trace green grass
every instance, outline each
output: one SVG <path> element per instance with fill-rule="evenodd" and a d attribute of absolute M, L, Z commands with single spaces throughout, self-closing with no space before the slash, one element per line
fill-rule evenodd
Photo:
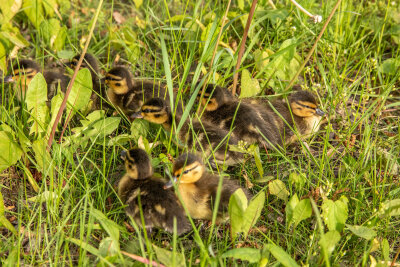
<path fill-rule="evenodd" d="M 245 164 L 223 171 L 246 186 L 246 178 L 253 185 L 251 192 L 267 191 L 265 207 L 255 227 L 245 240 L 231 240 L 228 225 L 207 226 L 207 222 L 194 221 L 197 231 L 179 237 L 157 230 L 150 238 L 125 215 L 124 208 L 115 191 L 115 184 L 124 172 L 119 153 L 121 149 L 136 146 L 139 135 L 134 131 L 127 143 L 108 145 L 110 138 L 131 133 L 130 123 L 124 118 L 113 133 L 89 142 L 87 146 L 53 144 L 50 158 L 38 157 L 29 146 L 29 142 L 39 138 L 29 134 L 29 112 L 16 101 L 7 85 L 1 85 L 1 122 L 11 127 L 16 134 L 15 140 L 21 147 L 27 144 L 24 155 L 18 162 L 0 174 L 0 188 L 6 208 L 5 215 L 19 234 L 0 227 L 0 260 L 3 264 L 50 265 L 54 266 L 107 264 L 124 265 L 140 265 L 120 252 L 124 251 L 171 266 L 163 257 L 168 253 L 159 251 L 151 245 L 170 251 L 173 262 L 181 264 L 183 254 L 188 266 L 247 265 L 246 261 L 224 258 L 222 254 L 234 248 L 245 247 L 261 249 L 268 266 L 278 265 L 276 255 L 264 248 L 270 243 L 279 246 L 300 265 L 367 266 L 374 259 L 379 262 L 393 259 L 399 248 L 400 225 L 399 216 L 381 216 L 380 211 L 384 202 L 400 198 L 399 181 L 399 103 L 400 36 L 398 29 L 400 6 L 397 2 L 343 0 L 297 83 L 318 94 L 322 107 L 332 119 L 314 136 L 306 140 L 311 151 L 298 142 L 280 151 L 260 151 L 265 180 L 282 180 L 291 199 L 296 194 L 301 199 L 313 198 L 319 213 L 323 213 L 322 205 L 328 200 L 338 201 L 344 195 L 348 200 L 348 217 L 345 224 L 365 226 L 376 231 L 375 241 L 359 237 L 346 227 L 338 231 L 341 237 L 327 261 L 319 242 L 323 233 L 329 230 L 322 218 L 314 212 L 294 228 L 286 223 L 285 201 L 270 193 L 269 183 L 262 183 L 254 160 L 248 160 Z M 237 55 L 228 51 L 239 45 L 250 6 L 249 1 L 244 1 L 244 10 L 239 9 L 238 1 L 233 1 L 213 66 L 209 66 L 222 17 L 228 1 L 145 1 L 139 9 L 130 1 L 104 2 L 88 51 L 98 57 L 104 70 L 110 69 L 118 56 L 118 64 L 131 64 L 136 76 L 164 81 L 170 91 L 176 87 L 191 106 L 185 117 L 197 108 L 195 98 L 195 81 L 204 76 L 203 65 L 211 81 L 226 86 L 231 86 Z M 253 20 L 241 69 L 248 69 L 258 80 L 263 90 L 262 97 L 285 94 L 284 89 L 297 70 L 293 56 L 301 65 L 323 25 L 311 22 L 287 0 L 273 1 L 278 11 L 273 11 L 266 0 L 260 1 Z M 11 21 L 30 44 L 18 51 L 17 56 L 34 58 L 39 62 L 61 66 L 65 56 L 81 52 L 97 6 L 95 1 L 72 2 L 70 9 L 59 8 L 62 18 L 61 25 L 68 25 L 67 36 L 62 51 L 55 51 L 21 9 Z M 162 142 L 151 151 L 156 171 L 162 174 L 172 166 L 165 155 L 179 156 L 179 151 L 169 137 L 159 127 L 144 125 L 145 142 Z M 337 1 L 298 1 L 312 13 L 319 14 L 326 19 Z M 293 39 L 292 46 L 269 57 L 268 68 L 262 71 L 257 66 L 256 49 L 278 51 L 284 41 Z M 73 136 L 72 128 L 81 126 L 82 116 L 75 115 L 64 136 Z M 114 245 L 110 229 L 119 232 L 120 251 L 112 252 Z M 53 192 L 54 196 L 34 202 L 28 200 L 47 191 Z M 297 173 L 305 176 L 304 184 L 292 183 L 290 177 Z M 112 12 L 119 12 L 126 20 L 122 25 L 115 22 Z M 27 169 L 37 182 L 40 191 L 34 192 Z M 93 210 L 99 210 L 108 220 L 99 218 Z M 136 232 L 131 233 L 126 224 L 132 224 Z M 19 132 L 27 136 L 29 141 L 24 141 Z M 282 56 L 282 63 L 273 65 Z M 5 46 L 10 54 L 12 46 Z M 59 128 L 55 140 L 60 138 Z"/>

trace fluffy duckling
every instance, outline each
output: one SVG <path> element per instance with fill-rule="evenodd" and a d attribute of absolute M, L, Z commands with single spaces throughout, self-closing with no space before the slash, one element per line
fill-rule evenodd
<path fill-rule="evenodd" d="M 236 145 L 238 141 L 235 137 L 229 136 L 229 132 L 206 123 L 201 123 L 197 121 L 193 121 L 191 124 L 186 120 L 178 134 L 178 138 L 183 144 L 187 144 L 189 149 L 193 148 L 198 151 L 202 152 L 206 155 L 209 156 L 213 154 L 217 163 L 224 163 L 227 165 L 233 165 L 243 161 L 243 154 L 229 150 L 226 145 Z M 152 98 L 143 105 L 140 112 L 133 114 L 130 118 L 142 118 L 156 124 L 161 124 L 166 131 L 171 131 L 172 126 L 173 124 L 178 125 L 181 118 L 180 112 L 176 112 L 175 118 L 172 114 L 170 109 L 165 100 L 158 98 Z M 212 159 L 209 163 L 214 164 Z"/>
<path fill-rule="evenodd" d="M 144 150 L 138 149 L 133 149 L 128 151 L 122 151 L 121 156 L 125 162 L 126 173 L 119 182 L 118 187 L 118 194 L 123 202 L 127 205 L 126 211 L 129 216 L 131 216 L 138 225 L 142 225 L 140 209 L 142 209 L 146 230 L 151 230 L 153 227 L 162 228 L 172 233 L 174 228 L 174 219 L 176 220 L 177 234 L 179 235 L 190 230 L 191 226 L 185 215 L 185 213 L 176 196 L 171 190 L 164 190 L 165 181 L 152 177 L 153 173 L 150 158 Z"/>
<path fill-rule="evenodd" d="M 17 99 L 20 101 L 24 99 L 28 86 L 35 75 L 40 72 L 42 73 L 46 81 L 47 85 L 47 90 L 48 100 L 50 100 L 54 97 L 57 92 L 58 85 L 60 85 L 61 91 L 65 92 L 69 82 L 69 77 L 59 72 L 47 71 L 43 71 L 35 61 L 28 59 L 20 59 L 19 62 L 15 63 L 13 67 L 13 72 L 11 75 L 4 77 L 4 82 L 8 83 L 13 82 L 17 83 L 17 86 L 15 87 Z"/>
<path fill-rule="evenodd" d="M 165 99 L 168 95 L 165 89 L 161 85 L 149 80 L 134 80 L 131 73 L 126 67 L 118 66 L 110 70 L 106 75 L 104 79 L 108 87 L 107 94 L 109 101 L 124 112 L 128 116 L 135 112 L 138 112 L 145 101 L 153 97 L 160 97 Z"/>
<path fill-rule="evenodd" d="M 293 92 L 288 98 L 288 103 L 284 100 L 279 100 L 269 103 L 274 107 L 275 111 L 267 102 L 266 109 L 267 113 L 274 117 L 277 125 L 277 130 L 279 130 L 279 136 L 283 139 L 285 144 L 291 144 L 297 140 L 299 135 L 305 137 L 318 131 L 320 127 L 322 118 L 325 114 L 322 110 L 318 108 L 318 103 L 312 93 L 304 90 Z M 297 128 L 298 136 L 293 130 Z M 277 114 L 278 112 L 282 117 L 282 118 Z"/>
<path fill-rule="evenodd" d="M 94 92 L 91 97 L 93 104 L 93 109 L 98 109 L 102 108 L 102 99 L 106 100 L 106 96 L 105 87 L 99 78 L 100 72 L 99 64 L 97 58 L 93 55 L 89 53 L 86 53 L 82 62 L 80 68 L 86 68 L 90 71 L 92 79 L 92 88 Z M 68 65 L 71 69 L 75 69 L 75 68 L 79 61 L 81 55 L 79 54 L 72 58 Z"/>
<path fill-rule="evenodd" d="M 188 210 L 191 217 L 195 219 L 202 219 L 211 220 L 216 198 L 220 176 L 207 172 L 205 167 L 200 157 L 190 153 L 185 153 L 176 159 L 173 165 L 173 172 L 172 172 L 174 181 L 178 183 L 178 190 L 185 206 Z M 241 188 L 235 180 L 223 179 L 219 205 L 218 207 L 217 222 L 223 221 L 227 218 L 228 214 L 229 201 L 231 196 L 237 189 Z M 165 185 L 165 188 L 170 188 L 173 184 L 172 180 Z M 242 188 L 248 198 L 251 199 L 251 195 L 247 190 Z"/>
<path fill-rule="evenodd" d="M 228 131 L 231 129 L 233 134 L 237 139 L 252 143 L 259 143 L 271 147 L 275 144 L 280 143 L 280 138 L 274 134 L 274 125 L 270 118 L 264 114 L 262 110 L 256 105 L 248 103 L 244 101 L 239 101 L 235 98 L 231 96 L 229 92 L 224 88 L 210 84 L 205 87 L 204 97 L 201 100 L 200 104 L 205 108 L 201 118 L 204 119 L 214 125 Z"/>

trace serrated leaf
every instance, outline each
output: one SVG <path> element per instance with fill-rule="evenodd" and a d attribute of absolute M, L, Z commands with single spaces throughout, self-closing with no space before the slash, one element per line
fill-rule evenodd
<path fill-rule="evenodd" d="M 294 194 L 287 203 L 286 206 L 285 210 L 286 214 L 286 221 L 288 225 L 294 223 L 293 220 L 293 214 L 296 207 L 300 201 L 297 195 L 298 194 Z"/>
<path fill-rule="evenodd" d="M 15 142 L 11 134 L 7 132 L 3 131 L 0 131 L 0 152 L 1 150 L 0 157 L 0 172 L 15 164 L 21 157 L 22 155 L 22 151 L 18 143 Z"/>
<path fill-rule="evenodd" d="M 280 180 L 276 179 L 276 180 L 270 182 L 269 185 L 269 193 L 276 196 L 280 199 L 284 200 L 286 203 L 289 193 L 286 188 L 285 184 Z"/>
<path fill-rule="evenodd" d="M 348 201 L 346 197 L 342 196 L 339 200 L 335 201 L 329 200 L 330 199 L 325 199 L 323 203 L 321 208 L 322 210 L 322 217 L 329 230 L 333 231 L 334 230 L 341 232 L 343 229 L 348 216 L 348 210 L 347 203 Z"/>
<path fill-rule="evenodd" d="M 183 266 L 181 267 L 186 266 L 185 262 L 185 258 L 183 254 L 181 253 L 175 253 L 175 254 L 172 252 L 163 248 L 158 247 L 154 245 L 153 244 L 153 248 L 156 254 L 157 258 L 160 262 L 166 266 L 176 266 L 178 267 Z M 175 260 L 174 257 L 174 255 L 175 256 Z"/>
<path fill-rule="evenodd" d="M 256 96 L 261 90 L 258 80 L 252 78 L 250 72 L 246 69 L 245 68 L 242 72 L 241 81 L 240 98 L 244 98 Z"/>
<path fill-rule="evenodd" d="M 23 9 L 25 13 L 36 29 L 38 29 L 41 23 L 44 19 L 44 13 L 42 5 L 43 0 L 24 0 L 23 3 Z"/>
<path fill-rule="evenodd" d="M 118 247 L 119 245 L 119 226 L 113 221 L 109 219 L 99 210 L 93 208 L 91 211 L 91 215 L 93 215 L 100 223 L 103 228 L 108 234 L 112 239 L 114 242 L 118 243 Z"/>
<path fill-rule="evenodd" d="M 67 101 L 68 105 L 67 110 L 68 114 L 73 106 L 74 110 L 84 111 L 87 107 L 92 93 L 92 80 L 90 72 L 87 68 L 79 70 Z"/>
<path fill-rule="evenodd" d="M 276 245 L 272 244 L 267 244 L 266 247 L 277 260 L 283 265 L 287 267 L 299 267 L 299 266 L 291 257 L 291 256 L 280 247 Z"/>
<path fill-rule="evenodd" d="M 376 231 L 368 227 L 355 225 L 354 226 L 347 224 L 346 223 L 346 227 L 354 234 L 367 240 L 370 240 L 376 236 Z"/>
<path fill-rule="evenodd" d="M 237 249 L 232 249 L 226 252 L 221 255 L 222 258 L 233 258 L 238 259 L 244 261 L 244 260 L 249 262 L 250 263 L 256 263 L 260 261 L 261 259 L 261 255 L 260 250 L 253 248 L 235 248 Z"/>
<path fill-rule="evenodd" d="M 319 245 L 325 249 L 330 256 L 336 245 L 340 240 L 340 236 L 339 232 L 335 231 L 330 231 L 326 233 L 324 233 L 319 242 Z"/>
<path fill-rule="evenodd" d="M 293 212 L 293 216 L 292 220 L 296 227 L 302 220 L 308 219 L 307 218 L 311 217 L 312 211 L 312 209 L 310 199 L 303 199 L 297 204 Z"/>

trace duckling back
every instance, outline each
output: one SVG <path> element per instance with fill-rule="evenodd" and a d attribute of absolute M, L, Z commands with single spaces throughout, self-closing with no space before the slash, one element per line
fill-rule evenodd
<path fill-rule="evenodd" d="M 162 228 L 169 232 L 173 232 L 174 226 L 174 220 L 176 221 L 177 233 L 181 234 L 191 229 L 190 225 L 186 217 L 183 209 L 174 193 L 170 190 L 164 190 L 165 181 L 152 177 L 152 170 L 150 160 L 145 151 L 138 149 L 133 149 L 121 155 L 125 160 L 125 165 L 127 172 L 123 178 L 119 181 L 118 188 L 118 193 L 121 199 L 127 206 L 126 211 L 129 216 L 131 216 L 138 225 L 142 225 L 140 212 L 142 212 L 146 228 L 154 228 L 152 227 Z"/>

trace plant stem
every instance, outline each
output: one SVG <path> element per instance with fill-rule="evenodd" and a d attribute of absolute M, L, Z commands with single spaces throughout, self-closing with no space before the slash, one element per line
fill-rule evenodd
<path fill-rule="evenodd" d="M 94 30 L 99 14 L 103 1 L 104 0 L 100 0 L 100 1 L 97 8 L 95 16 L 93 20 L 92 26 L 90 30 L 88 38 L 86 42 L 83 50 L 77 65 L 75 69 L 71 80 L 66 91 L 63 101 L 58 112 L 51 131 L 48 142 L 47 151 L 49 152 L 51 148 L 57 126 L 61 118 L 63 112 L 66 106 L 67 100 L 69 96 L 71 90 L 76 78 L 78 72 L 82 63 L 87 50 L 94 31 Z M 60 141 L 62 137 L 69 120 L 67 118 L 67 120 L 64 126 L 60 139 Z"/>
<path fill-rule="evenodd" d="M 238 79 L 238 71 L 241 64 L 242 57 L 244 53 L 245 47 L 245 45 L 249 29 L 254 13 L 256 5 L 258 1 L 259 0 L 253 0 L 252 5 L 250 10 L 245 28 L 239 50 L 237 62 L 234 72 L 233 86 L 232 89 L 232 95 L 236 95 L 236 90 Z"/>

